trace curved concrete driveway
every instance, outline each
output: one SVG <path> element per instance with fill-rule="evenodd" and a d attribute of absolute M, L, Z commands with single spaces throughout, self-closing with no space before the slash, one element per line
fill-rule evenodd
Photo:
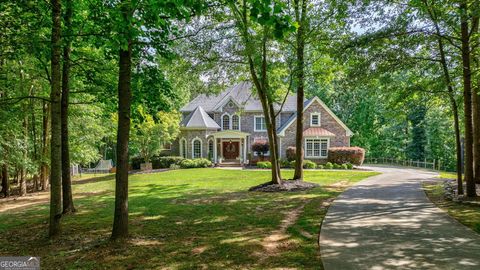
<path fill-rule="evenodd" d="M 320 248 L 325 270 L 370 269 L 374 270 L 387 269 L 480 269 L 480 236 L 468 228 L 460 224 L 430 202 L 421 187 L 421 181 L 430 178 L 435 177 L 435 173 L 420 170 L 382 167 L 372 167 L 370 168 L 384 173 L 360 182 L 339 196 L 329 209 L 322 226 L 320 237 Z"/>

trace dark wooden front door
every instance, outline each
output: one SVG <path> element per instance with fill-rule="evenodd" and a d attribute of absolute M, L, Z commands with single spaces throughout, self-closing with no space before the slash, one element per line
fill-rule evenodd
<path fill-rule="evenodd" d="M 223 156 L 225 160 L 234 160 L 239 157 L 239 142 L 231 142 L 227 141 L 222 143 L 223 151 Z"/>

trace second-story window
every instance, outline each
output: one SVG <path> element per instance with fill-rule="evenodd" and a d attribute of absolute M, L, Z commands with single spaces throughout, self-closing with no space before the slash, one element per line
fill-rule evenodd
<path fill-rule="evenodd" d="M 254 131 L 265 131 L 267 130 L 265 121 L 265 117 L 263 116 L 255 116 L 254 119 Z"/>
<path fill-rule="evenodd" d="M 232 130 L 240 130 L 240 117 L 237 115 L 233 115 L 232 118 Z"/>
<path fill-rule="evenodd" d="M 222 129 L 225 130 L 229 130 L 230 128 L 230 116 L 226 114 L 227 115 L 223 115 L 222 120 Z"/>
<path fill-rule="evenodd" d="M 311 113 L 310 118 L 310 126 L 318 126 L 322 125 L 320 123 L 320 113 Z"/>

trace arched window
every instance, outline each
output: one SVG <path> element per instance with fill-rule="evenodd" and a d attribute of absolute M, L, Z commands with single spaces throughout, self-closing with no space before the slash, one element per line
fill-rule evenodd
<path fill-rule="evenodd" d="M 225 130 L 229 130 L 230 128 L 230 116 L 228 114 L 224 114 L 226 115 L 223 115 L 222 120 L 222 129 Z"/>
<path fill-rule="evenodd" d="M 195 138 L 192 142 L 192 158 L 201 158 L 202 156 L 202 143 L 200 139 L 199 138 Z"/>
<path fill-rule="evenodd" d="M 232 130 L 240 130 L 240 117 L 236 114 L 232 116 Z"/>
<path fill-rule="evenodd" d="M 213 139 L 209 139 L 208 144 L 208 158 L 213 161 L 214 159 L 214 143 Z"/>
<path fill-rule="evenodd" d="M 185 138 L 182 138 L 180 141 L 180 156 L 184 157 L 182 158 L 187 158 L 187 142 Z"/>

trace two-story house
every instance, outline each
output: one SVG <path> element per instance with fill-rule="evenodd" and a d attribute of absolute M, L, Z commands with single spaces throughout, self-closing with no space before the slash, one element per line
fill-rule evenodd
<path fill-rule="evenodd" d="M 187 158 L 209 158 L 216 164 L 228 163 L 245 164 L 257 154 L 252 151 L 252 145 L 256 142 L 268 142 L 266 127 L 261 104 L 252 92 L 252 84 L 248 82 L 242 82 L 228 89 L 217 95 L 199 95 L 181 109 L 182 116 L 180 137 L 172 144 L 172 153 Z M 352 132 L 318 97 L 314 97 L 304 102 L 304 150 L 305 158 L 320 163 L 324 163 L 327 157 L 329 147 L 349 146 Z M 277 133 L 279 140 L 279 153 L 283 159 L 286 155 L 286 149 L 290 146 L 295 146 L 296 115 L 296 95 L 289 95 L 282 108 L 279 104 L 276 109 L 281 111 L 276 119 Z"/>

